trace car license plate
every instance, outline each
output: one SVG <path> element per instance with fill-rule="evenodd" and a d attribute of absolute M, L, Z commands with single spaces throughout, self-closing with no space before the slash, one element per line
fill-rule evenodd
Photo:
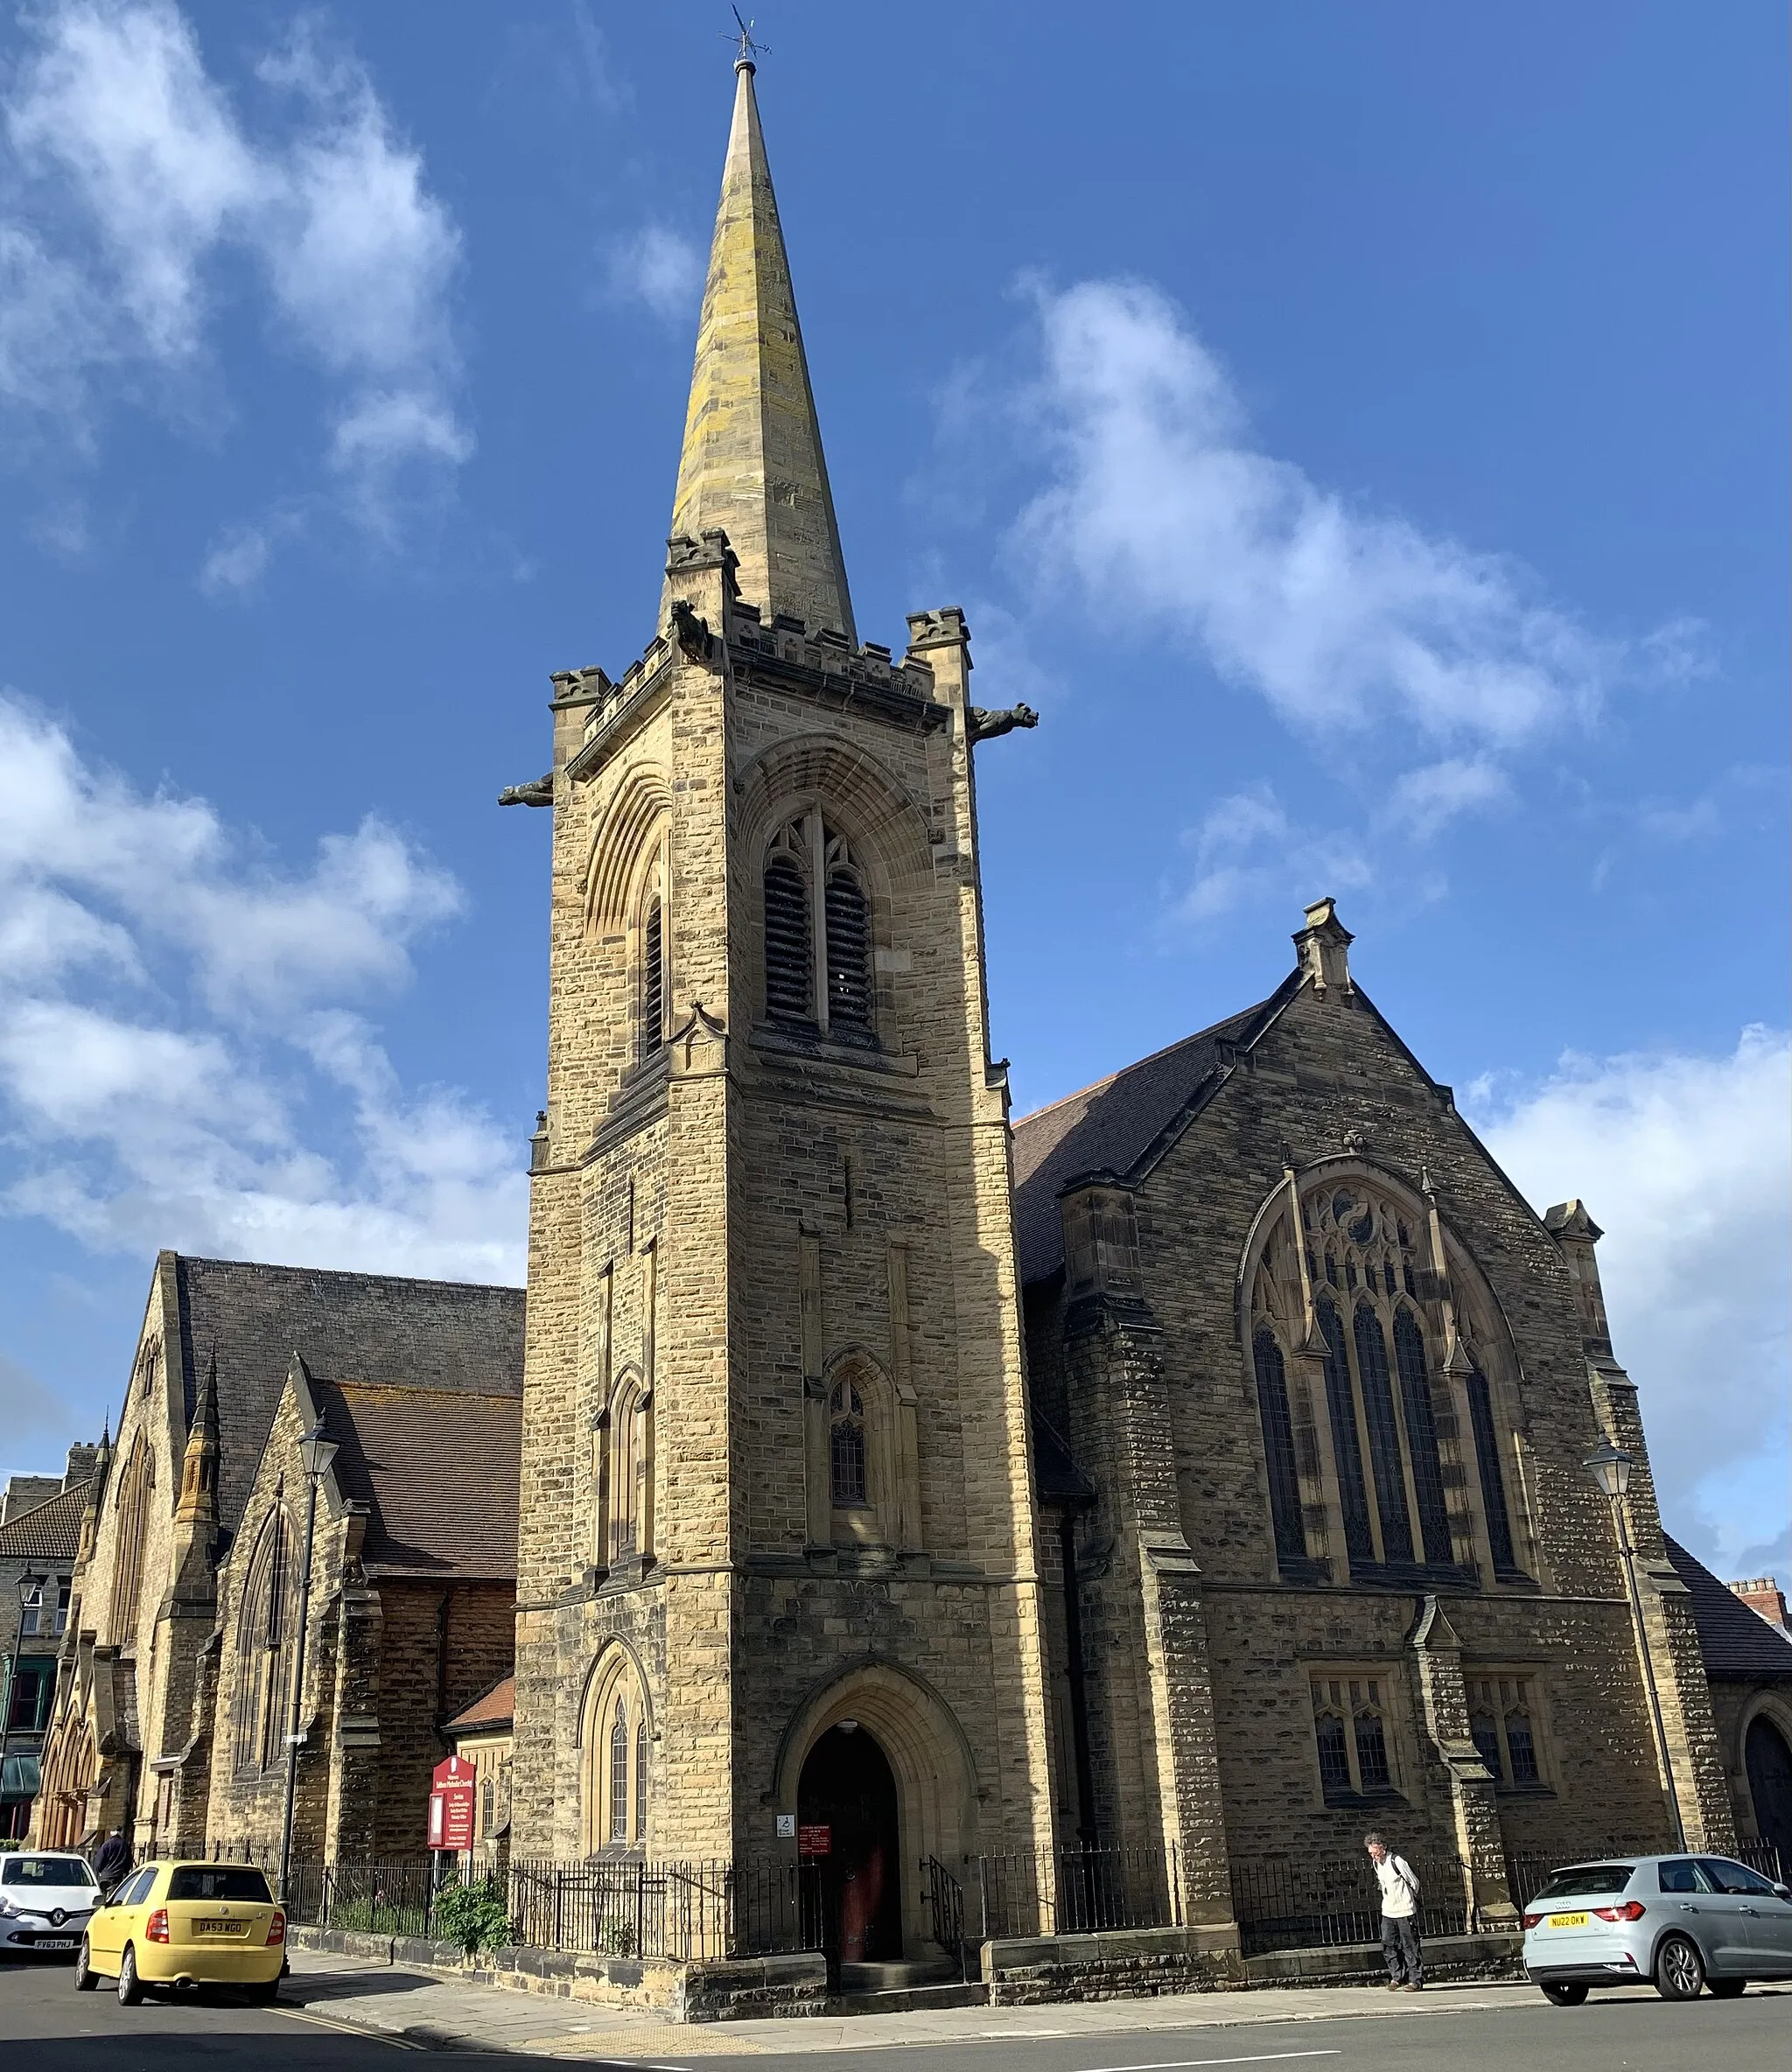
<path fill-rule="evenodd" d="M 77 1947 L 74 1938 L 40 1938 L 35 1943 L 36 1949 L 53 1950 L 70 1950 Z"/>
<path fill-rule="evenodd" d="M 1549 1925 L 1554 1928 L 1581 1928 L 1588 1926 L 1589 1915 L 1585 1912 L 1578 1913 L 1552 1914 L 1549 1918 Z"/>
<path fill-rule="evenodd" d="M 196 1932 L 203 1936 L 240 1937 L 247 1933 L 247 1925 L 232 1921 L 198 1918 L 192 1924 Z"/>

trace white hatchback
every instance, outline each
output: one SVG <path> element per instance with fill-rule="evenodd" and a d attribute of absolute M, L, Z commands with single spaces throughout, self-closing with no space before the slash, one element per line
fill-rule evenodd
<path fill-rule="evenodd" d="M 84 1859 L 74 1854 L 22 1852 L 0 1855 L 0 1953 L 34 1951 L 74 1954 L 78 1950 L 90 1915 L 102 1900 L 94 1871 Z"/>

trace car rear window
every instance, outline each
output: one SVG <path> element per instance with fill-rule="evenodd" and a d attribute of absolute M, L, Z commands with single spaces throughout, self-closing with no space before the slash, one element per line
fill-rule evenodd
<path fill-rule="evenodd" d="M 88 1864 L 81 1858 L 19 1855 L 0 1859 L 0 1882 L 37 1887 L 93 1886 L 95 1881 Z"/>
<path fill-rule="evenodd" d="M 259 1870 L 242 1866 L 183 1866 L 172 1871 L 167 1896 L 172 1900 L 270 1902 L 271 1896 L 265 1877 Z"/>
<path fill-rule="evenodd" d="M 1627 1886 L 1635 1869 L 1633 1864 L 1615 1863 L 1600 1865 L 1572 1866 L 1556 1874 L 1531 1904 L 1569 1898 L 1620 1893 Z"/>

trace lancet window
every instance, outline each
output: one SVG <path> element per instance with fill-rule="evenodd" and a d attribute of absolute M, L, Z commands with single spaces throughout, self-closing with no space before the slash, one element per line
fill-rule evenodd
<path fill-rule="evenodd" d="M 604 1456 L 601 1489 L 606 1560 L 610 1565 L 631 1560 L 651 1551 L 651 1480 L 653 1470 L 652 1397 L 633 1369 L 624 1374 L 612 1394 L 603 1433 Z"/>
<path fill-rule="evenodd" d="M 251 1557 L 238 1610 L 233 1724 L 234 1762 L 238 1772 L 261 1772 L 274 1766 L 282 1752 L 285 1715 L 290 1704 L 293 1648 L 290 1536 L 283 1511 L 276 1508 L 264 1522 Z"/>
<path fill-rule="evenodd" d="M 844 838 L 814 808 L 782 826 L 767 851 L 763 877 L 766 1015 L 774 1022 L 823 1033 L 837 1042 L 867 1045 L 876 1042 L 870 901 L 863 872 Z"/>
<path fill-rule="evenodd" d="M 665 1042 L 670 990 L 668 971 L 668 872 L 663 841 L 655 854 L 640 890 L 635 935 L 637 967 L 635 990 L 638 1055 L 643 1062 L 658 1053 Z"/>
<path fill-rule="evenodd" d="M 112 1644 L 130 1648 L 135 1641 L 142 1579 L 144 1550 L 154 1486 L 154 1458 L 145 1433 L 139 1429 L 119 1480 L 114 1531 L 115 1566 L 110 1604 L 110 1634 Z"/>
<path fill-rule="evenodd" d="M 863 1508 L 869 1504 L 868 1460 L 864 1402 L 850 1379 L 842 1379 L 833 1390 L 830 1404 L 830 1475 L 831 1503 L 835 1508 Z"/>

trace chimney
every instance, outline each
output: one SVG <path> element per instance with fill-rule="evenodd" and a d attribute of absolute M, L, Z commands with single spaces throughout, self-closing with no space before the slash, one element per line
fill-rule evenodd
<path fill-rule="evenodd" d="M 1733 1581 L 1727 1586 L 1736 1596 L 1769 1623 L 1784 1631 L 1789 1627 L 1787 1603 L 1774 1577 L 1768 1576 L 1747 1580 Z"/>

